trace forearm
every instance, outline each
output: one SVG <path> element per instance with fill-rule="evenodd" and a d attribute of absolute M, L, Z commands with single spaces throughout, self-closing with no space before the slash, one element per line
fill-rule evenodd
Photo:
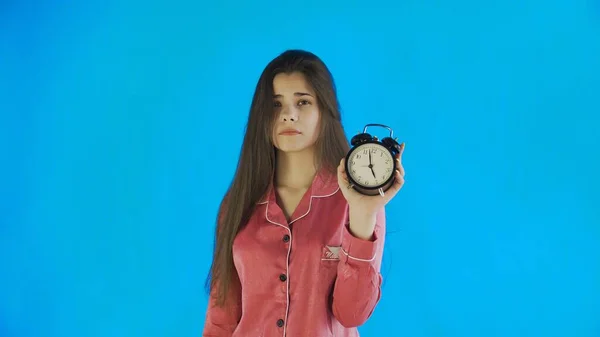
<path fill-rule="evenodd" d="M 342 325 L 349 327 L 362 325 L 372 313 L 381 296 L 381 284 L 382 280 L 380 272 L 385 236 L 385 214 L 382 208 L 372 219 L 369 213 L 358 213 L 349 215 L 349 224 L 344 230 L 338 273 L 333 292 L 333 312 Z M 353 220 L 356 226 L 352 225 Z"/>
<path fill-rule="evenodd" d="M 349 207 L 349 227 L 351 234 L 357 238 L 371 241 L 373 238 L 374 231 L 377 221 L 377 213 L 375 213 L 363 210 L 357 207 Z"/>

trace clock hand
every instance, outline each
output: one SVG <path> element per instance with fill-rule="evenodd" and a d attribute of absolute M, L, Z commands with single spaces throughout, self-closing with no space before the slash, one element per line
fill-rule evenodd
<path fill-rule="evenodd" d="M 375 173 L 373 169 L 372 161 L 371 150 L 369 150 L 369 168 L 370 168 L 373 175 L 376 180 L 376 178 Z"/>

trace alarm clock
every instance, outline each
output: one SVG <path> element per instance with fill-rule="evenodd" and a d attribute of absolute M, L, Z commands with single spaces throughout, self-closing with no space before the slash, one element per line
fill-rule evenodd
<path fill-rule="evenodd" d="M 401 150 L 400 145 L 393 136 L 393 130 L 388 126 L 381 124 L 367 124 L 364 128 L 362 133 L 359 133 L 351 138 L 351 148 L 347 154 L 345 160 L 345 170 L 350 183 L 349 187 L 364 195 L 375 195 L 379 194 L 384 197 L 384 192 L 388 190 L 395 182 L 395 172 L 397 168 L 396 156 Z M 389 130 L 390 136 L 379 140 L 377 137 L 367 133 L 367 128 L 371 126 L 377 126 L 385 128 Z"/>

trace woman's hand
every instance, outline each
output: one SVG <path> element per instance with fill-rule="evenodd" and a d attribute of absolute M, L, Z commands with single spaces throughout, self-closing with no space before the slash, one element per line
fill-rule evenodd
<path fill-rule="evenodd" d="M 400 190 L 404 183 L 404 177 L 405 173 L 402 164 L 402 156 L 405 146 L 402 142 L 401 148 L 395 159 L 397 168 L 395 174 L 395 183 L 385 192 L 383 196 L 379 195 L 370 196 L 364 195 L 358 192 L 351 187 L 345 169 L 345 158 L 341 159 L 337 172 L 339 187 L 348 203 L 350 211 L 350 228 L 357 236 L 367 239 L 371 237 L 375 225 L 374 220 L 378 211 L 388 203 Z"/>

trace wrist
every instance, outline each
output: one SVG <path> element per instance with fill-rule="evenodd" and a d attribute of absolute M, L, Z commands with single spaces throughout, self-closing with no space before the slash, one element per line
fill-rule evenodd
<path fill-rule="evenodd" d="M 349 229 L 351 234 L 356 237 L 365 240 L 371 240 L 373 236 L 376 223 L 376 218 L 377 214 L 363 210 L 359 208 L 354 208 L 350 207 L 349 212 Z"/>

